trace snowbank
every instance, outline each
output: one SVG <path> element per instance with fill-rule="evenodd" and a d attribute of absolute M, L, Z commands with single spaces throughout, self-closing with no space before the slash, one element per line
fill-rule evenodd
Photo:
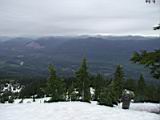
<path fill-rule="evenodd" d="M 131 103 L 130 106 L 130 110 L 143 111 L 154 113 L 160 114 L 160 104 L 152 103 Z M 121 104 L 117 107 L 120 108 L 121 108 L 122 104 Z"/>
<path fill-rule="evenodd" d="M 133 103 L 135 104 L 131 104 L 131 108 L 130 109 L 134 110 L 145 111 L 149 112 L 158 113 L 160 114 L 160 104 L 148 103 Z"/>
<path fill-rule="evenodd" d="M 160 120 L 160 115 L 152 113 L 145 112 L 139 111 L 129 110 L 125 110 L 114 108 L 104 106 L 100 106 L 95 104 L 84 103 L 80 102 L 61 102 L 57 103 L 48 103 L 40 104 L 36 103 L 26 104 L 0 104 L 0 120 Z"/>

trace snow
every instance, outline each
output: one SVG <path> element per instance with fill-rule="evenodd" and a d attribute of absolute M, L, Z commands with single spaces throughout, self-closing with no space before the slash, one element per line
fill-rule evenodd
<path fill-rule="evenodd" d="M 131 104 L 131 108 L 130 109 L 132 110 L 145 111 L 149 112 L 158 113 L 160 114 L 160 104 L 148 103 L 133 103 L 135 104 Z"/>
<path fill-rule="evenodd" d="M 24 61 L 21 61 L 20 64 L 20 66 L 23 66 L 24 65 Z"/>
<path fill-rule="evenodd" d="M 19 104 L 0 104 L 0 120 L 160 120 L 160 115 L 152 113 L 142 111 L 128 110 L 123 110 L 116 107 L 112 108 L 111 107 L 101 106 L 94 103 L 96 102 L 93 102 L 93 104 L 78 102 L 68 102 L 48 103 L 42 103 L 34 102 L 36 103 L 32 103 L 28 104 L 27 103 Z"/>
<path fill-rule="evenodd" d="M 15 87 L 13 86 L 17 84 L 13 84 L 7 83 L 6 84 L 5 86 L 7 86 L 2 89 L 3 93 L 5 91 L 11 91 L 13 93 L 17 93 L 18 92 L 19 93 L 20 92 L 22 88 L 18 85 L 18 86 Z"/>
<path fill-rule="evenodd" d="M 144 111 L 153 113 L 157 113 L 160 114 L 160 104 L 152 103 L 131 103 L 130 106 L 130 110 L 140 111 Z M 117 106 L 116 107 L 121 109 L 122 107 L 122 103 Z"/>
<path fill-rule="evenodd" d="M 24 105 L 25 103 L 44 103 L 44 102 L 49 100 L 50 98 L 51 97 L 47 97 L 45 98 L 35 99 L 35 102 L 33 102 L 33 99 L 32 98 L 28 99 L 24 99 L 23 101 Z M 16 99 L 13 104 L 17 104 L 23 99 Z"/>

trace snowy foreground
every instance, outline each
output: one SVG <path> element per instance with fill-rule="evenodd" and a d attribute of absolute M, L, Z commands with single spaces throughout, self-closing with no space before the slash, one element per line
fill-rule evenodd
<path fill-rule="evenodd" d="M 151 113 L 143 111 L 127 110 L 123 110 L 118 107 L 110 108 L 112 107 L 101 106 L 97 105 L 92 103 L 93 104 L 78 102 L 69 102 L 49 103 L 40 103 L 42 104 L 35 102 L 37 103 L 33 103 L 27 104 L 29 103 L 19 104 L 0 104 L 0 120 L 160 120 L 160 116 L 159 114 Z"/>
<path fill-rule="evenodd" d="M 141 111 L 146 111 L 147 112 L 160 114 L 160 104 L 150 103 L 131 103 L 130 108 L 130 110 Z M 120 108 L 122 107 L 122 104 L 121 103 L 120 105 L 116 107 Z"/>

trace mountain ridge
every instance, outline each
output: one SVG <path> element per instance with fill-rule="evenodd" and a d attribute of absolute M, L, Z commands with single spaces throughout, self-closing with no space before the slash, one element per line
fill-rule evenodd
<path fill-rule="evenodd" d="M 17 38 L 19 39 L 13 38 L 12 40 L 0 42 L 0 72 L 3 74 L 2 77 L 5 77 L 5 75 L 9 75 L 10 77 L 18 75 L 19 76 L 24 75 L 43 76 L 47 76 L 48 72 L 47 73 L 47 68 L 50 63 L 55 64 L 59 74 L 64 75 L 73 75 L 73 71 L 75 71 L 78 67 L 82 58 L 85 56 L 87 57 L 89 65 L 89 69 L 93 74 L 101 72 L 106 75 L 112 75 L 117 64 L 121 64 L 123 65 L 127 76 L 135 77 L 137 78 L 141 72 L 144 73 L 147 78 L 152 79 L 149 74 L 148 70 L 143 68 L 143 66 L 135 65 L 130 62 L 130 57 L 134 51 L 147 50 L 152 51 L 159 48 L 160 42 L 159 38 L 155 37 L 140 37 L 126 36 L 124 37 L 109 37 L 105 38 L 99 37 L 71 37 L 73 38 L 67 37 L 43 37 L 35 39 L 27 38 Z M 32 46 L 33 41 L 38 46 L 36 50 L 34 46 Z M 28 47 L 29 43 L 32 45 Z M 23 63 L 23 65 L 20 64 Z"/>

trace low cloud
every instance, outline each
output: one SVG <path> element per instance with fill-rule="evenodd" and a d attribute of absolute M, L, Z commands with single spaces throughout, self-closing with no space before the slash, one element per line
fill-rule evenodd
<path fill-rule="evenodd" d="M 129 34 L 152 35 L 157 35 L 158 33 L 157 31 L 153 31 L 152 28 L 155 24 L 158 24 L 160 15 L 159 16 L 160 9 L 160 5 L 159 7 L 160 0 L 157 0 L 157 4 L 146 4 L 144 0 L 123 0 L 119 1 L 115 0 L 0 0 L 0 34 L 1 36 L 5 35 L 14 36 L 12 35 L 23 36 L 23 35 L 30 36 L 57 35 L 70 35 L 93 34 L 116 34 L 120 35 Z"/>

